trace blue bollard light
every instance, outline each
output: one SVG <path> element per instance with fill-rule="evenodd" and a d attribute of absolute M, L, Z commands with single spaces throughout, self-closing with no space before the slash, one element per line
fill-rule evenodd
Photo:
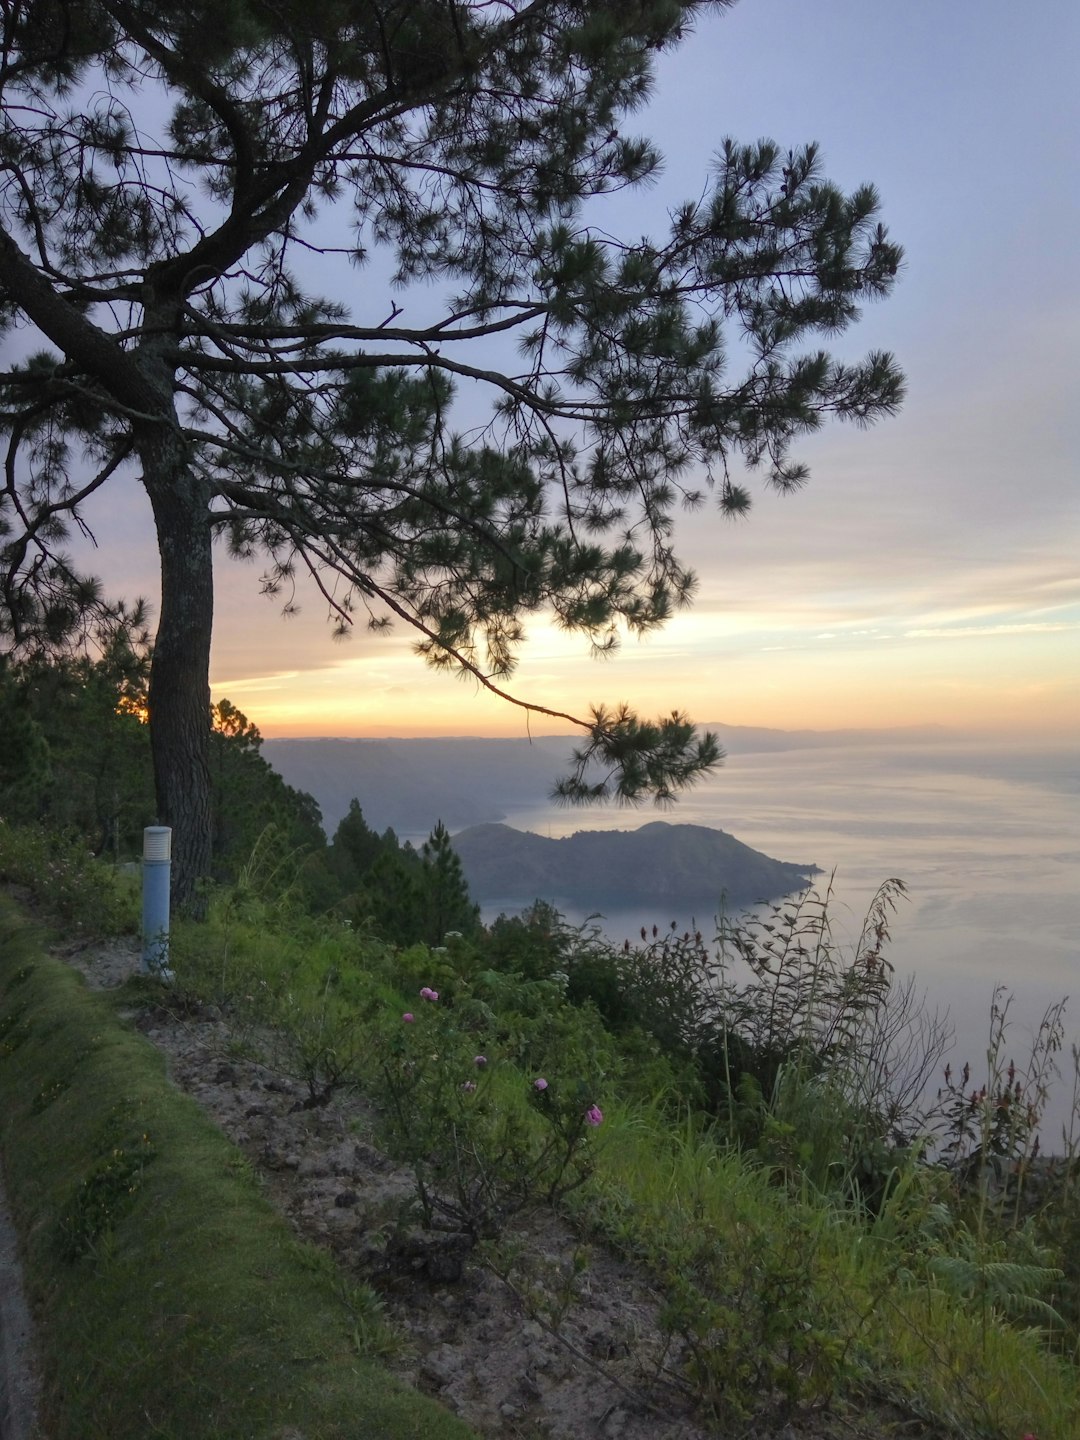
<path fill-rule="evenodd" d="M 155 976 L 166 982 L 173 979 L 169 964 L 170 889 L 171 871 L 171 828 L 163 826 L 144 827 L 142 932 L 143 942 L 141 972 Z"/>

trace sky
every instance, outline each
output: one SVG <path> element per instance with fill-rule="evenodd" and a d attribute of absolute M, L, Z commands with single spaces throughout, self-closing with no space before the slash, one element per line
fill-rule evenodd
<path fill-rule="evenodd" d="M 897 290 L 829 348 L 852 358 L 874 348 L 894 351 L 909 378 L 903 412 L 867 431 L 833 424 L 795 449 L 812 468 L 809 486 L 786 498 L 756 488 L 752 513 L 738 522 L 698 511 L 677 530 L 678 550 L 700 575 L 696 604 L 646 641 L 628 639 L 612 660 L 591 660 L 585 643 L 535 622 L 511 688 L 515 694 L 584 717 L 591 703 L 627 700 L 648 715 L 679 709 L 704 722 L 822 729 L 931 724 L 1030 738 L 1070 736 L 1080 721 L 1080 410 L 1080 287 L 1076 272 L 1080 202 L 1075 173 L 1080 154 L 1080 7 L 1072 0 L 909 0 L 902 6 L 859 0 L 741 0 L 732 11 L 705 19 L 677 52 L 660 60 L 654 98 L 632 127 L 653 137 L 667 160 L 659 182 L 605 206 L 604 226 L 632 237 L 665 229 L 667 210 L 701 193 L 722 138 L 773 138 L 786 148 L 817 140 L 828 176 L 846 188 L 871 180 L 881 193 L 883 220 L 907 253 Z M 526 734 L 525 715 L 465 683 L 426 671 L 405 633 L 333 641 L 319 597 L 301 593 L 301 614 L 288 620 L 258 592 L 259 569 L 220 557 L 211 687 L 244 710 L 266 735 Z M 156 596 L 155 554 L 147 507 L 133 482 L 112 495 L 94 522 L 100 548 L 91 563 L 111 594 Z M 568 728 L 533 719 L 532 734 Z"/>

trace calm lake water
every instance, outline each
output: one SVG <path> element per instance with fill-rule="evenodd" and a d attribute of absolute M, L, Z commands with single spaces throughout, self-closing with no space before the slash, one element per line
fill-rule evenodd
<path fill-rule="evenodd" d="M 1080 1039 L 1080 772 L 1077 752 L 1013 749 L 957 743 L 905 747 L 814 749 L 731 755 L 719 774 L 682 799 L 672 812 L 531 808 L 507 816 L 510 826 L 556 837 L 587 829 L 633 828 L 654 818 L 716 827 L 780 860 L 815 863 L 834 876 L 834 930 L 853 938 L 879 882 L 893 875 L 903 880 L 910 894 L 894 918 L 889 956 L 900 975 L 914 974 L 934 1007 L 948 1008 L 956 1029 L 953 1066 L 970 1059 L 975 1075 L 984 1067 L 993 987 L 1003 984 L 1015 994 L 1011 1050 L 1020 1064 L 1047 1005 L 1071 994 L 1065 1050 Z M 710 933 L 715 897 L 703 897 L 693 916 L 658 914 L 655 908 L 609 910 L 600 923 L 613 941 L 638 937 L 641 924 L 691 923 Z M 1066 1104 L 1059 1094 L 1051 1117 L 1056 1128 Z M 569 919 L 583 919 L 583 912 L 564 906 Z M 500 908 L 485 906 L 485 919 Z"/>

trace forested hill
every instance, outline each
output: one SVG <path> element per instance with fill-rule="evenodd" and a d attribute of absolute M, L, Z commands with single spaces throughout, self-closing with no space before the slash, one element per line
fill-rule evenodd
<path fill-rule="evenodd" d="M 700 902 L 704 899 L 749 902 L 779 896 L 804 887 L 817 866 L 776 861 L 718 829 L 656 821 L 632 831 L 583 831 L 562 839 L 551 839 L 496 823 L 467 828 L 451 841 L 461 861 L 473 900 L 580 900 L 589 905 L 646 899 Z"/>

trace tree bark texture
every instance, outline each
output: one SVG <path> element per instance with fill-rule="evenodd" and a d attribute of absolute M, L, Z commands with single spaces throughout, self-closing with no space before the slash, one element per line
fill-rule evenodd
<path fill-rule="evenodd" d="M 149 687 L 151 741 L 159 823 L 173 827 L 172 899 L 175 905 L 190 906 L 196 900 L 196 881 L 210 872 L 211 844 L 209 747 L 210 725 L 209 667 L 213 617 L 213 570 L 209 487 L 187 466 L 182 439 L 174 432 L 159 430 L 140 444 L 144 485 L 152 503 L 161 561 L 161 606 Z"/>

